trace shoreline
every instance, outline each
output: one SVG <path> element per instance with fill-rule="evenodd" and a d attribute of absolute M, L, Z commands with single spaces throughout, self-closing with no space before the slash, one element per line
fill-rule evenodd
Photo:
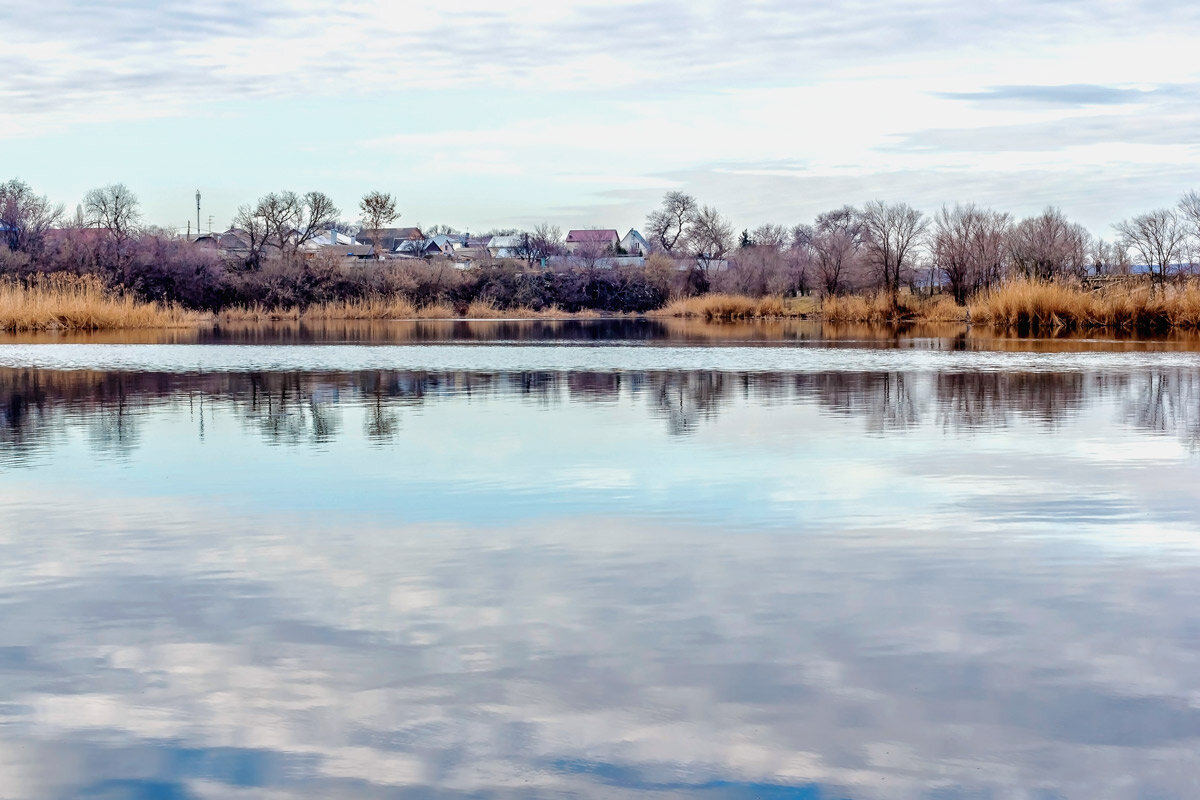
<path fill-rule="evenodd" d="M 1113 286 L 1099 289 L 1018 279 L 974 296 L 961 306 L 945 293 L 930 296 L 902 293 L 895 297 L 878 293 L 816 297 L 751 296 L 713 293 L 672 300 L 659 309 L 636 312 L 615 312 L 592 309 L 571 311 L 556 307 L 537 309 L 526 306 L 506 308 L 482 301 L 455 305 L 443 300 L 420 305 L 401 295 L 382 295 L 289 308 L 232 308 L 216 312 L 197 311 L 138 300 L 128 295 L 112 293 L 93 280 L 53 281 L 29 285 L 0 283 L 0 331 L 12 333 L 211 329 L 232 325 L 288 323 L 415 322 L 546 322 L 634 320 L 685 320 L 712 324 L 802 322 L 830 324 L 866 324 L 897 328 L 925 324 L 946 324 L 1028 335 L 1085 332 L 1153 334 L 1200 330 L 1200 280 L 1165 287 Z"/>

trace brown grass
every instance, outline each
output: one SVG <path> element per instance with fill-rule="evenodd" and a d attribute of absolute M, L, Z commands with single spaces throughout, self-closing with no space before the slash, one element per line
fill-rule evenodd
<path fill-rule="evenodd" d="M 1200 285 L 1193 281 L 1169 286 L 1155 292 L 1150 285 L 1115 285 L 1093 291 L 1081 287 L 1028 280 L 1014 280 L 975 298 L 969 305 L 971 321 L 1019 331 L 1083 330 L 1096 328 L 1144 332 L 1200 328 Z"/>
<path fill-rule="evenodd" d="M 884 293 L 863 295 L 846 295 L 830 296 L 823 299 L 821 305 L 821 313 L 824 320 L 834 323 L 860 323 L 879 324 L 920 321 L 925 322 L 964 322 L 967 317 L 966 309 L 958 305 L 948 295 L 939 295 L 929 298 L 902 294 L 894 305 L 890 296 Z"/>
<path fill-rule="evenodd" d="M 187 327 L 212 319 L 209 315 L 186 311 L 177 307 L 137 301 L 131 297 L 107 291 L 98 278 L 58 274 L 37 277 L 21 282 L 12 281 L 0 282 L 0 329 L 9 331 L 88 330 Z"/>
<path fill-rule="evenodd" d="M 537 319 L 592 318 L 603 316 L 598 312 L 590 310 L 568 312 L 554 306 L 539 310 L 528 307 L 503 308 L 489 301 L 475 300 L 464 309 L 442 302 L 418 306 L 403 296 L 404 295 L 374 295 L 360 299 L 317 304 L 308 307 L 270 308 L 256 306 L 235 308 L 222 311 L 219 316 L 222 322 L 267 322 L 290 321 L 471 319 Z"/>
<path fill-rule="evenodd" d="M 704 319 L 710 321 L 795 318 L 803 317 L 812 310 L 806 298 L 797 298 L 789 302 L 782 297 L 774 296 L 755 298 L 743 295 L 714 293 L 673 300 L 660 310 L 652 312 L 652 316 Z"/>

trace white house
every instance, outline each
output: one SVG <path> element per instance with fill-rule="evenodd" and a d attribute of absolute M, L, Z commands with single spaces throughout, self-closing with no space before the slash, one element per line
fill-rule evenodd
<path fill-rule="evenodd" d="M 517 235 L 511 235 L 507 236 L 492 236 L 487 245 L 487 252 L 494 258 L 520 258 L 519 252 L 522 242 L 521 236 Z"/>
<path fill-rule="evenodd" d="M 640 256 L 645 256 L 649 254 L 650 250 L 649 242 L 635 229 L 630 229 L 623 239 L 619 242 L 619 248 L 629 255 Z"/>

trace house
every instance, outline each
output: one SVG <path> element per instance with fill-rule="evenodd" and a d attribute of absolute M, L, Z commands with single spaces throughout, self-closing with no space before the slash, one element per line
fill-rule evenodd
<path fill-rule="evenodd" d="M 437 236 L 430 239 L 408 240 L 398 240 L 392 254 L 400 257 L 419 258 L 431 257 L 437 255 L 444 255 L 453 252 L 452 246 L 444 241 L 439 244 Z"/>
<path fill-rule="evenodd" d="M 220 256 L 227 257 L 246 258 L 250 251 L 250 235 L 245 231 L 240 229 L 232 228 L 224 232 L 218 233 L 210 233 L 197 236 L 191 241 L 194 246 L 215 250 Z"/>
<path fill-rule="evenodd" d="M 345 244 L 341 243 L 335 244 L 324 243 L 319 246 L 316 252 L 326 253 L 345 258 L 352 258 L 362 260 L 371 260 L 375 258 L 374 245 L 352 244 Z"/>
<path fill-rule="evenodd" d="M 431 240 L 437 247 L 440 252 L 445 255 L 450 255 L 456 250 L 461 249 L 462 245 L 462 238 L 456 235 L 451 235 L 442 234 L 433 236 Z"/>
<path fill-rule="evenodd" d="M 413 227 L 405 228 L 380 228 L 379 233 L 379 244 L 384 251 L 391 252 L 396 252 L 398 242 L 405 241 L 420 241 L 426 238 L 418 228 Z M 358 243 L 374 245 L 374 239 L 371 231 L 363 230 L 356 236 Z"/>
<path fill-rule="evenodd" d="M 615 251 L 621 240 L 616 230 L 610 229 L 604 230 L 596 229 L 569 230 L 565 242 L 566 251 L 573 255 L 582 250 L 598 254 Z"/>
<path fill-rule="evenodd" d="M 618 245 L 618 249 L 629 255 L 638 256 L 647 256 L 650 252 L 650 246 L 646 239 L 636 229 L 630 229 Z"/>
<path fill-rule="evenodd" d="M 352 247 L 359 244 L 353 236 L 334 230 L 321 232 L 300 246 L 301 251 L 309 253 L 315 253 L 329 247 Z"/>
<path fill-rule="evenodd" d="M 489 241 L 486 248 L 489 254 L 493 258 L 501 259 L 512 258 L 521 258 L 520 252 L 522 244 L 522 237 L 519 235 L 508 235 L 506 236 L 493 236 Z"/>

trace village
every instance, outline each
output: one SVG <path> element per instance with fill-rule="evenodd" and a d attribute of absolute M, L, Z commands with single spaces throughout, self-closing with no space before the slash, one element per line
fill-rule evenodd
<path fill-rule="evenodd" d="M 300 257 L 310 259 L 320 256 L 348 261 L 438 261 L 462 269 L 505 262 L 524 262 L 530 266 L 550 269 L 643 267 L 652 248 L 646 238 L 636 229 L 631 228 L 622 237 L 616 229 L 572 229 L 562 239 L 557 229 L 543 226 L 533 233 L 509 232 L 475 237 L 469 233 L 450 232 L 427 235 L 418 227 L 387 227 L 347 232 L 334 228 L 318 231 L 308 237 L 300 230 L 293 230 L 288 238 L 297 243 L 296 252 Z M 190 238 L 195 246 L 215 251 L 219 257 L 232 261 L 247 261 L 254 248 L 253 237 L 247 230 L 234 227 L 219 233 L 208 233 Z"/>

